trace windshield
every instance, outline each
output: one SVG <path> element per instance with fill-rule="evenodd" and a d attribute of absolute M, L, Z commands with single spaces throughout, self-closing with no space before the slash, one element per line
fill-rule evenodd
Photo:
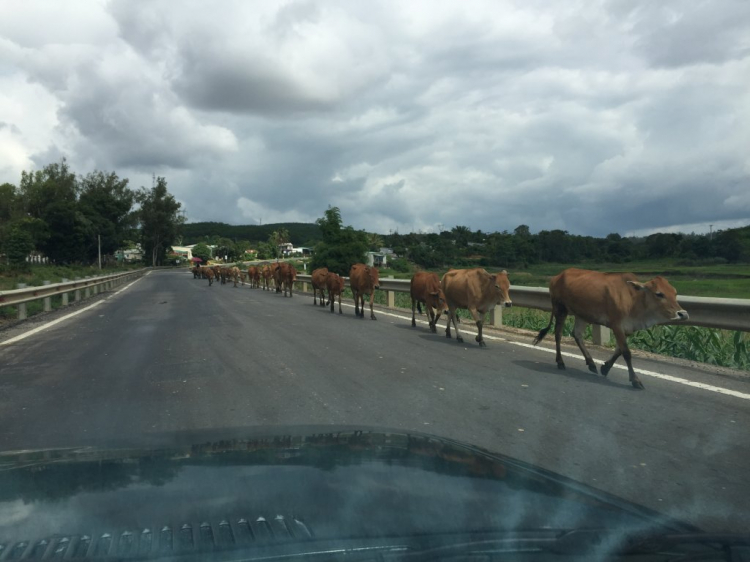
<path fill-rule="evenodd" d="M 153 505 L 152 520 L 129 506 L 130 518 L 110 525 L 120 533 L 189 523 L 197 538 L 204 515 L 214 536 L 223 517 L 297 517 L 312 529 L 334 511 L 352 525 L 341 538 L 369 537 L 364 511 L 400 513 L 388 536 L 414 521 L 412 533 L 583 528 L 740 533 L 750 528 L 748 464 L 750 457 L 750 176 L 747 169 L 750 7 L 746 2 L 603 2 L 586 5 L 549 2 L 111 2 L 3 3 L 0 12 L 0 451 L 0 531 L 0 553 L 22 539 L 30 542 L 15 554 L 29 556 L 38 537 L 115 532 L 91 527 L 113 515 L 101 506 Z M 216 456 L 208 466 L 177 462 L 208 443 L 251 439 L 296 435 L 300 442 L 257 456 Z M 306 446 L 328 432 L 371 452 L 360 459 Z M 78 455 L 84 450 L 116 463 L 106 471 Z M 422 444 L 415 436 L 448 440 L 467 449 Z M 512 462 L 541 476 L 513 480 Z M 449 526 L 436 506 L 442 500 L 456 516 Z M 98 514 L 65 520 L 66 509 Z M 387 437 L 356 442 L 357 431 Z M 479 504 L 485 518 L 468 515 Z"/>

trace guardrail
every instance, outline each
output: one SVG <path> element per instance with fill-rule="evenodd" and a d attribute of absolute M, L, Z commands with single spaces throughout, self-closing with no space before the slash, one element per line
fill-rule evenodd
<path fill-rule="evenodd" d="M 750 332 L 750 299 L 736 299 L 684 296 L 678 296 L 678 300 L 689 314 L 689 321 L 674 322 L 674 324 L 707 327 L 738 331 Z M 548 289 L 543 287 L 511 286 L 510 295 L 514 307 L 530 308 L 551 312 L 551 303 Z M 395 292 L 410 292 L 410 280 L 380 278 L 380 290 L 386 291 L 388 307 L 395 307 Z M 610 329 L 604 326 L 592 325 L 592 338 L 595 344 L 602 345 L 610 340 Z M 497 306 L 490 313 L 490 325 L 502 326 L 503 307 Z M 297 281 L 303 283 L 303 291 L 307 291 L 306 285 L 311 279 L 310 275 L 297 274 Z"/>
<path fill-rule="evenodd" d="M 62 306 L 67 306 L 70 301 L 70 293 L 73 293 L 73 303 L 100 293 L 100 289 L 109 290 L 124 283 L 132 278 L 142 275 L 147 268 L 137 270 L 101 276 L 78 278 L 72 281 L 65 279 L 59 283 L 52 283 L 46 282 L 41 286 L 26 287 L 21 284 L 15 290 L 0 291 L 0 307 L 11 306 L 18 306 L 18 319 L 25 319 L 27 315 L 26 303 L 38 300 L 44 300 L 44 311 L 52 310 L 52 297 L 61 296 Z"/>

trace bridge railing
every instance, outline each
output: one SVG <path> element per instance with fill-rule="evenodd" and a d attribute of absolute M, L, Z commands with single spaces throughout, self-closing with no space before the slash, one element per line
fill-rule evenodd
<path fill-rule="evenodd" d="M 750 332 L 750 299 L 737 299 L 685 296 L 678 296 L 678 301 L 689 314 L 689 321 L 674 322 L 674 324 L 706 327 L 737 331 Z M 549 289 L 542 287 L 511 286 L 510 295 L 514 307 L 529 308 L 551 312 Z M 395 293 L 400 292 L 408 293 L 410 289 L 410 281 L 405 279 L 394 279 L 380 278 L 380 290 L 386 292 L 386 299 L 389 307 L 395 307 Z M 601 345 L 609 341 L 611 332 L 607 327 L 596 325 L 591 327 L 594 344 Z M 503 307 L 497 305 L 490 313 L 490 325 L 502 326 Z M 297 281 L 303 283 L 303 290 L 306 291 L 306 284 L 310 282 L 310 275 L 297 274 Z M 345 279 L 348 287 L 348 278 Z"/>
<path fill-rule="evenodd" d="M 61 296 L 62 306 L 67 306 L 70 302 L 71 292 L 73 303 L 93 296 L 104 290 L 110 290 L 144 274 L 148 270 L 146 268 L 136 270 L 100 276 L 77 278 L 71 281 L 65 279 L 57 284 L 46 281 L 40 286 L 27 287 L 21 283 L 17 289 L 0 291 L 0 308 L 8 306 L 16 306 L 18 319 L 25 319 L 27 315 L 26 303 L 39 300 L 44 300 L 44 311 L 52 310 L 52 297 Z"/>

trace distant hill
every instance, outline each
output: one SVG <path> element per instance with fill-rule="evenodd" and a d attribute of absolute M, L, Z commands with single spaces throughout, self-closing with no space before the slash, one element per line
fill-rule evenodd
<path fill-rule="evenodd" d="M 252 242 L 266 242 L 273 231 L 284 229 L 288 230 L 292 243 L 297 246 L 320 240 L 321 234 L 318 225 L 314 223 L 280 223 L 260 225 L 231 225 L 219 222 L 198 222 L 182 225 L 183 244 L 192 244 L 203 241 L 208 237 L 216 236 L 233 240 L 248 240 Z"/>

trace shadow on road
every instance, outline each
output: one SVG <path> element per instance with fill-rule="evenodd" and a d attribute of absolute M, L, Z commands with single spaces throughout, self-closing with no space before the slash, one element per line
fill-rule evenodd
<path fill-rule="evenodd" d="M 513 364 L 535 372 L 547 375 L 560 377 L 561 376 L 586 383 L 597 384 L 628 391 L 633 390 L 627 379 L 624 384 L 613 381 L 606 377 L 577 369 L 571 369 L 568 365 L 565 370 L 560 370 L 554 362 L 550 363 L 538 363 L 533 361 L 523 360 L 512 361 Z"/>

